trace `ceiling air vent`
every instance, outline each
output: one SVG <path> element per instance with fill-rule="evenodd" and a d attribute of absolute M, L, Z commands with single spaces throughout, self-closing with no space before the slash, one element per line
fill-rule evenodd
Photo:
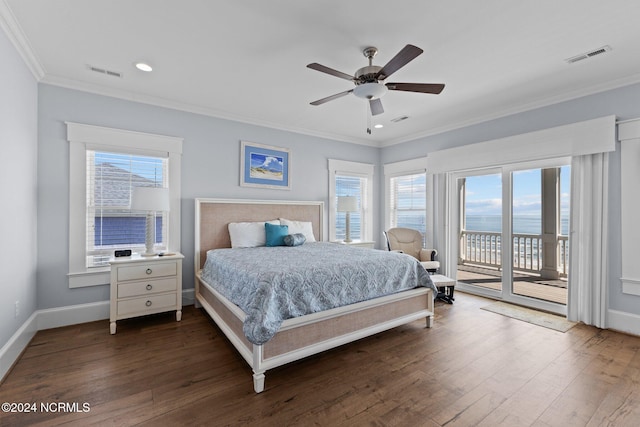
<path fill-rule="evenodd" d="M 120 72 L 109 70 L 102 68 L 89 65 L 87 65 L 87 68 L 92 71 L 95 72 L 106 75 L 122 78 L 122 73 Z"/>
<path fill-rule="evenodd" d="M 566 59 L 564 60 L 569 64 L 577 62 L 595 56 L 605 53 L 612 50 L 611 46 L 606 45 L 606 46 L 601 47 L 585 53 Z"/>
<path fill-rule="evenodd" d="M 403 121 L 409 118 L 408 116 L 401 116 L 390 120 L 391 122 L 396 123 Z"/>

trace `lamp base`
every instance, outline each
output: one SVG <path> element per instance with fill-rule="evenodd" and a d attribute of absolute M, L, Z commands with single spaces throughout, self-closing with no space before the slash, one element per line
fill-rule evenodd
<path fill-rule="evenodd" d="M 156 256 L 159 254 L 155 253 L 141 253 L 140 256 L 145 257 L 151 257 Z"/>
<path fill-rule="evenodd" d="M 146 257 L 152 257 L 157 255 L 154 251 L 155 235 L 155 212 L 149 211 L 146 216 L 146 226 L 145 245 L 146 251 L 140 255 Z"/>
<path fill-rule="evenodd" d="M 350 213 L 351 212 L 347 211 L 345 217 L 346 215 L 346 230 L 344 242 L 347 243 L 351 243 L 352 241 L 351 237 L 350 236 Z"/>

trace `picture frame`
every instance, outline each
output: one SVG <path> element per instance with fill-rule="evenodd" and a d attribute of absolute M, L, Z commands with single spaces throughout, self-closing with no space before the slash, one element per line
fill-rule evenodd
<path fill-rule="evenodd" d="M 290 169 L 291 154 L 289 149 L 244 141 L 241 141 L 240 185 L 244 187 L 254 187 L 287 190 L 291 190 Z"/>

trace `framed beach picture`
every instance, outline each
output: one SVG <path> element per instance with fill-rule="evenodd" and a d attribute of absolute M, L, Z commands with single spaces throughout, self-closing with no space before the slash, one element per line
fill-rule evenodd
<path fill-rule="evenodd" d="M 290 190 L 291 186 L 290 177 L 290 150 L 282 148 L 243 141 L 241 141 L 241 167 L 240 186 L 257 187 Z"/>

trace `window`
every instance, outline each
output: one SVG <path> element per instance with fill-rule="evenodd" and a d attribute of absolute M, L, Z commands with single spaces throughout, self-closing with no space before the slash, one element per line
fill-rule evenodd
<path fill-rule="evenodd" d="M 109 273 L 108 260 L 116 249 L 131 249 L 135 252 L 144 248 L 146 223 L 144 212 L 130 211 L 131 188 L 138 186 L 151 186 L 169 188 L 170 210 L 156 216 L 156 234 L 157 250 L 180 251 L 180 178 L 182 139 L 67 122 L 67 138 L 70 143 L 70 195 L 69 252 L 69 284 L 70 288 L 98 285 L 109 283 Z"/>
<path fill-rule="evenodd" d="M 330 241 L 344 240 L 346 236 L 346 212 L 337 212 L 337 202 L 339 196 L 355 196 L 358 202 L 358 211 L 350 213 L 350 237 L 354 240 L 370 241 L 373 237 L 372 226 L 372 211 L 371 207 L 373 191 L 372 187 L 374 166 L 368 164 L 330 159 L 329 164 L 330 174 L 329 209 Z"/>
<path fill-rule="evenodd" d="M 404 227 L 418 230 L 423 234 L 423 247 L 432 247 L 433 239 L 429 232 L 432 228 L 431 219 L 430 203 L 427 202 L 430 179 L 426 172 L 426 157 L 384 165 L 386 190 L 385 195 L 385 229 L 397 227 Z"/>
<path fill-rule="evenodd" d="M 168 167 L 168 158 L 142 156 L 113 152 L 86 150 L 87 168 L 86 173 L 87 203 L 86 236 L 87 268 L 106 266 L 110 257 L 115 249 L 127 248 L 136 252 L 144 249 L 146 230 L 146 213 L 130 211 L 132 189 L 139 186 L 150 187 L 168 187 L 167 173 Z M 167 250 L 168 233 L 167 226 L 168 212 L 159 212 L 156 216 L 156 246 L 159 251 Z"/>
<path fill-rule="evenodd" d="M 354 176 L 336 175 L 335 179 L 336 193 L 336 207 L 337 205 L 337 197 L 348 196 L 356 197 L 358 206 L 362 206 L 363 194 L 366 194 L 367 178 Z M 363 219 L 362 210 L 350 213 L 350 232 L 351 238 L 363 240 Z M 335 236 L 336 240 L 344 240 L 346 236 L 346 212 L 336 212 Z"/>
<path fill-rule="evenodd" d="M 398 176 L 390 178 L 390 227 L 402 227 L 415 229 L 424 232 L 426 229 L 426 172 L 421 173 Z"/>

